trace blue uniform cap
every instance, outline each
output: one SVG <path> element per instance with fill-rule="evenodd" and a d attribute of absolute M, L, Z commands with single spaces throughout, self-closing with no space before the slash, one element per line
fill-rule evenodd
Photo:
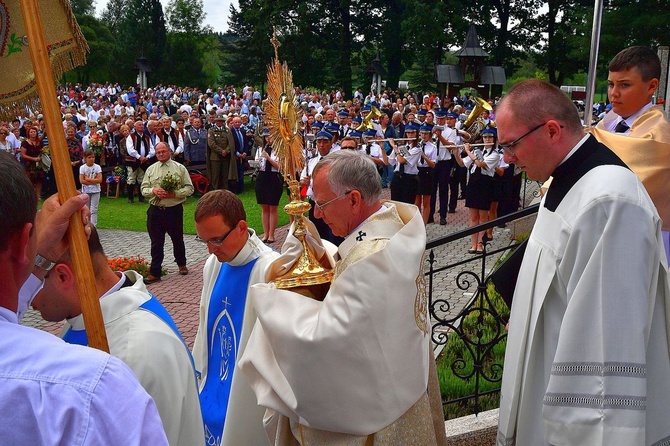
<path fill-rule="evenodd" d="M 420 109 L 419 111 L 418 109 L 417 115 L 421 116 L 425 116 L 427 113 L 428 112 L 424 109 Z"/>
<path fill-rule="evenodd" d="M 482 136 L 487 135 L 491 135 L 495 137 L 497 136 L 497 132 L 495 128 L 487 127 L 481 131 L 481 134 Z"/>
<path fill-rule="evenodd" d="M 355 116 L 352 120 L 352 122 L 357 123 L 362 123 L 362 118 L 359 116 Z"/>
<path fill-rule="evenodd" d="M 448 110 L 443 109 L 439 109 L 435 111 L 435 116 L 438 118 L 442 118 L 447 117 L 448 113 L 449 114 Z"/>
<path fill-rule="evenodd" d="M 324 125 L 322 122 L 316 121 L 312 124 L 312 127 L 320 129 L 322 129 Z"/>
<path fill-rule="evenodd" d="M 373 137 L 377 135 L 377 131 L 374 129 L 368 129 L 363 132 L 363 136 L 368 137 Z"/>
<path fill-rule="evenodd" d="M 339 130 L 340 126 L 338 124 L 332 123 L 327 125 L 324 128 L 324 130 L 330 132 L 331 134 L 335 132 L 335 133 L 339 132 Z"/>
<path fill-rule="evenodd" d="M 363 135 L 364 134 L 358 131 L 354 130 L 347 135 L 354 138 L 358 138 L 360 139 Z"/>
<path fill-rule="evenodd" d="M 425 124 L 421 126 L 419 130 L 420 133 L 430 133 L 432 130 L 432 126 Z M 404 130 L 407 131 L 407 129 Z"/>
<path fill-rule="evenodd" d="M 410 132 L 417 132 L 419 128 L 420 127 L 413 123 L 411 123 L 405 126 L 405 133 Z"/>
<path fill-rule="evenodd" d="M 458 119 L 459 115 L 455 113 L 451 112 L 450 112 L 446 114 L 446 117 L 449 118 Z"/>
<path fill-rule="evenodd" d="M 340 110 L 337 114 L 338 117 L 345 118 L 349 116 L 349 112 L 346 110 Z"/>
<path fill-rule="evenodd" d="M 332 140 L 333 139 L 333 135 L 330 133 L 326 131 L 319 131 L 316 136 L 316 138 L 317 140 L 322 139 Z"/>

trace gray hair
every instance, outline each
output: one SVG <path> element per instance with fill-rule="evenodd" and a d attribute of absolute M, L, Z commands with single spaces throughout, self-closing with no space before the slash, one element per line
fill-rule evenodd
<path fill-rule="evenodd" d="M 318 171 L 322 169 L 328 169 L 327 174 L 328 183 L 335 194 L 340 195 L 352 190 L 359 190 L 366 205 L 372 205 L 380 200 L 382 190 L 381 187 L 381 181 L 375 165 L 368 157 L 357 151 L 353 150 L 340 150 L 330 154 L 319 161 L 313 172 L 313 178 L 317 175 Z"/>

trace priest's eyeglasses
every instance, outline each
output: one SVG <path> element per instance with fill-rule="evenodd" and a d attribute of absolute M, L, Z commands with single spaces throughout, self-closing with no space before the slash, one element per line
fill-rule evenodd
<path fill-rule="evenodd" d="M 195 236 L 195 240 L 206 245 L 210 245 L 216 247 L 221 246 L 227 238 L 237 226 L 236 224 L 235 226 L 230 229 L 226 234 L 219 238 L 212 239 L 208 240 L 203 239 L 197 235 Z"/>
<path fill-rule="evenodd" d="M 318 208 L 322 213 L 324 208 L 333 202 L 342 198 L 343 198 L 353 191 L 354 190 L 350 190 L 346 192 L 322 204 L 320 204 L 315 201 L 314 203 L 317 208 Z"/>
<path fill-rule="evenodd" d="M 498 143 L 499 146 L 504 149 L 504 151 L 513 156 L 516 156 L 512 148 L 512 147 L 518 144 L 522 140 L 529 135 L 542 127 L 547 123 L 545 122 L 534 127 L 524 134 L 511 142 L 506 144 Z"/>

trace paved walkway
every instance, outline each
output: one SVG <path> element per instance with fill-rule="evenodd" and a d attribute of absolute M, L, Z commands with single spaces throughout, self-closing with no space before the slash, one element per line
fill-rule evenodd
<path fill-rule="evenodd" d="M 198 324 L 199 304 L 202 286 L 202 268 L 208 255 L 206 247 L 195 240 L 193 235 L 186 235 L 185 241 L 189 274 L 185 276 L 178 275 L 176 263 L 168 263 L 172 258 L 172 245 L 168 236 L 166 239 L 164 268 L 168 268 L 168 274 L 159 282 L 149 285 L 148 289 L 164 304 L 173 317 L 188 344 L 192 347 Z M 138 232 L 118 230 L 100 230 L 101 242 L 107 254 L 111 257 L 138 255 L 150 260 L 150 247 L 148 235 L 144 232 Z M 467 263 L 459 267 L 434 277 L 434 299 L 445 298 L 452 304 L 449 313 L 455 315 L 468 301 L 474 289 L 462 290 L 454 282 L 459 271 L 466 269 L 478 271 L 480 263 Z M 469 224 L 469 216 L 463 200 L 459 200 L 456 214 L 448 214 L 448 225 L 431 224 L 427 225 L 427 239 L 431 240 L 467 228 Z M 471 245 L 468 238 L 437 248 L 435 252 L 441 266 L 473 258 L 467 252 Z M 48 323 L 42 320 L 38 313 L 30 309 L 21 323 L 43 329 L 56 334 L 60 331 L 61 323 Z M 506 246 L 510 243 L 512 229 L 508 228 L 495 228 L 493 241 L 490 249 Z M 284 226 L 276 231 L 276 241 L 271 247 L 280 250 L 289 226 Z M 384 199 L 390 199 L 389 189 L 384 189 Z M 487 259 L 487 265 L 494 265 L 495 259 Z"/>

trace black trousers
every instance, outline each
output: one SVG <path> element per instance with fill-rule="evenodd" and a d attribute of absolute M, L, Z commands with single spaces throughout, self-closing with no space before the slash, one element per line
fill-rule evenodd
<path fill-rule="evenodd" d="M 175 260 L 178 266 L 186 266 L 186 253 L 183 236 L 183 205 L 179 204 L 171 207 L 163 207 L 150 205 L 147 211 L 147 228 L 151 242 L 151 257 L 150 274 L 160 278 L 164 254 L 165 233 L 169 235 L 173 244 Z"/>
<path fill-rule="evenodd" d="M 439 191 L 439 210 L 440 218 L 446 218 L 448 207 L 449 188 L 451 172 L 453 164 L 453 158 L 451 159 L 437 162 L 434 171 L 434 184 L 430 202 L 430 214 L 431 218 L 435 213 L 437 196 Z"/>
<path fill-rule="evenodd" d="M 419 182 L 418 175 L 395 172 L 391 184 L 391 200 L 410 204 L 414 204 Z"/>
<path fill-rule="evenodd" d="M 467 168 L 463 167 L 459 165 L 455 165 L 452 170 L 452 174 L 449 182 L 450 186 L 450 191 L 451 195 L 449 201 L 449 209 L 455 211 L 457 206 L 457 202 L 459 194 L 459 185 L 460 187 L 460 192 L 464 197 L 466 192 L 467 172 Z"/>

